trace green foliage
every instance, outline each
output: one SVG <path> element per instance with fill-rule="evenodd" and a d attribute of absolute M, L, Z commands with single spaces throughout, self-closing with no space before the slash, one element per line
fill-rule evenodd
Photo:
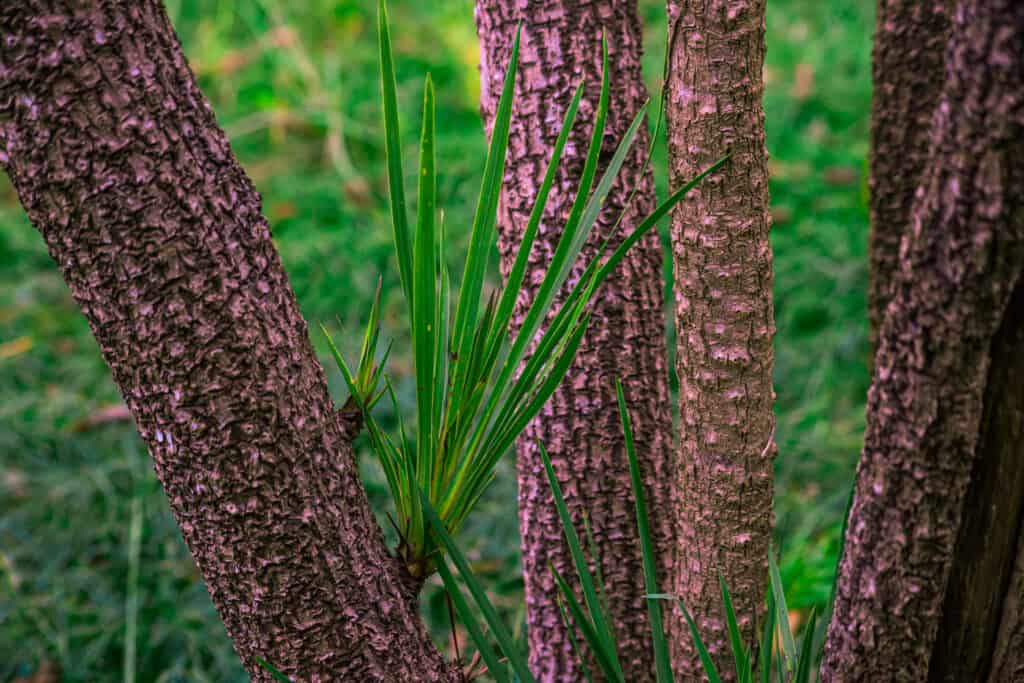
<path fill-rule="evenodd" d="M 280 683 L 291 683 L 290 679 L 263 658 L 257 657 L 256 660 L 259 666 L 271 674 L 274 679 Z"/>
<path fill-rule="evenodd" d="M 555 505 L 569 548 L 583 600 L 581 605 L 571 582 L 552 566 L 551 570 L 560 591 L 559 605 L 574 649 L 580 659 L 587 681 L 592 680 L 587 657 L 573 633 L 577 629 L 605 680 L 626 683 L 618 654 L 609 608 L 601 598 L 605 591 L 599 570 L 595 576 L 590 569 L 548 454 L 542 443 L 539 450 Z M 616 389 L 629 462 L 647 590 L 656 675 L 659 682 L 672 681 L 668 641 L 661 619 L 659 601 L 668 600 L 676 603 L 683 614 L 709 683 L 719 683 L 721 677 L 692 617 L 683 602 L 673 595 L 658 592 L 653 549 L 630 420 L 621 385 L 617 379 Z M 775 559 L 769 554 L 768 616 L 759 646 L 760 656 L 756 663 L 762 683 L 769 683 L 776 666 L 778 683 L 809 683 L 821 653 L 815 647 L 816 622 L 815 611 L 811 612 L 798 654 Z M 472 571 L 466 559 L 424 497 L 424 504 L 431 530 L 439 538 L 503 652 L 512 654 L 513 668 L 521 681 L 534 681 L 518 653 L 514 643 Z M 459 616 L 481 653 L 488 653 L 488 664 L 497 681 L 507 680 L 504 666 L 493 654 L 475 615 L 464 600 L 455 578 L 442 560 L 438 563 L 445 587 L 456 599 Z M 718 575 L 734 664 L 734 677 L 740 683 L 753 683 L 755 667 L 740 632 L 731 596 L 724 577 Z M 774 647 L 776 635 L 781 645 L 778 657 Z"/>
<path fill-rule="evenodd" d="M 28 222 L 4 174 L 0 173 L 0 490 L 0 682 L 31 674 L 46 660 L 61 666 L 65 683 L 107 680 L 134 657 L 138 681 L 239 683 L 247 679 L 178 531 L 147 455 L 130 420 L 102 421 L 121 399 L 89 330 L 38 234 Z M 786 541 L 778 564 L 789 608 L 800 615 L 827 608 L 849 485 L 860 446 L 867 381 L 865 308 L 867 215 L 863 187 L 870 90 L 870 44 L 873 4 L 856 0 L 774 0 L 768 4 L 765 106 L 771 164 L 776 320 L 777 534 Z M 197 78 L 243 165 L 261 193 L 273 236 L 306 319 L 341 322 L 330 331 L 355 365 L 379 277 L 381 338 L 396 340 L 387 367 L 397 411 L 387 394 L 376 404 L 376 419 L 395 439 L 403 420 L 411 426 L 416 417 L 412 347 L 393 237 L 379 226 L 390 222 L 374 0 L 310 0 L 296 5 L 274 0 L 233 3 L 210 0 L 166 0 L 167 9 Z M 437 88 L 437 203 L 445 208 L 446 260 L 467 251 L 486 147 L 479 114 L 478 47 L 470 0 L 435 3 L 392 0 L 389 7 L 394 39 L 397 116 L 403 131 L 418 129 L 424 72 L 430 72 Z M 507 457 L 457 536 L 497 611 L 509 625 L 522 625 L 524 609 L 516 516 L 507 512 L 516 495 L 514 460 Z M 663 3 L 640 3 L 647 84 L 652 93 L 660 88 L 666 23 Z M 387 534 L 391 495 L 376 457 L 360 457 L 361 474 Z M 423 593 L 424 615 L 436 642 L 444 644 L 450 630 L 444 590 L 430 581 Z M 131 547 L 134 500 L 142 500 L 142 532 L 138 556 Z M 345 393 L 344 378 L 329 362 L 327 377 L 337 395 Z M 418 135 L 401 138 L 402 159 L 414 159 Z M 318 330 L 312 339 L 326 362 L 331 352 Z M 417 183 L 415 164 L 407 163 L 403 180 Z M 651 166 L 666 169 L 663 149 L 658 148 Z M 661 196 L 668 196 L 664 174 L 655 174 Z M 485 290 L 498 285 L 494 269 L 487 273 Z M 361 455 L 373 446 L 367 436 L 356 444 Z M 809 75 L 812 87 L 801 94 L 798 81 Z"/>
<path fill-rule="evenodd" d="M 633 245 L 659 221 L 697 183 L 725 162 L 725 157 L 669 196 L 611 251 L 609 236 L 567 297 L 554 309 L 555 296 L 566 282 L 646 115 L 646 105 L 640 108 L 595 187 L 610 98 L 607 43 L 603 44 L 602 83 L 592 134 L 576 197 L 539 290 L 511 344 L 506 340 L 515 303 L 521 291 L 528 259 L 583 91 L 581 83 L 571 101 L 508 280 L 500 297 L 493 295 L 481 309 L 488 254 L 496 239 L 497 209 L 504 169 L 518 63 L 519 33 L 515 37 L 498 106 L 453 319 L 449 326 L 450 286 L 445 258 L 445 232 L 436 227 L 435 97 L 429 75 L 425 84 L 415 238 L 409 245 L 397 120 L 394 68 L 385 2 L 380 0 L 378 25 L 393 231 L 403 290 L 408 301 L 416 385 L 417 429 L 413 443 L 402 437 L 396 442 L 369 411 L 378 372 L 369 369 L 377 336 L 377 303 L 373 309 L 358 369 L 352 373 L 326 329 L 321 326 L 352 396 L 361 409 L 396 508 L 401 541 L 400 552 L 414 577 L 429 574 L 433 552 L 418 491 L 423 491 L 450 533 L 456 533 L 494 478 L 497 463 L 562 380 L 573 359 L 589 322 L 588 306 L 593 294 Z M 538 346 L 527 359 L 526 354 L 534 340 Z M 360 387 L 357 377 L 370 377 Z M 553 310 L 549 324 L 540 329 Z"/>

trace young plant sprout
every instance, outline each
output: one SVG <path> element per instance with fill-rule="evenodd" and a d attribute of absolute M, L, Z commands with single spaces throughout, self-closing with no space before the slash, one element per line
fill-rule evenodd
<path fill-rule="evenodd" d="M 401 540 L 398 553 L 412 577 L 422 578 L 434 570 L 435 536 L 430 533 L 419 491 L 450 533 L 455 534 L 494 478 L 495 466 L 563 379 L 587 329 L 590 303 L 597 288 L 619 264 L 629 248 L 650 231 L 691 188 L 726 161 L 722 159 L 675 192 L 614 247 L 608 237 L 575 285 L 556 307 L 555 297 L 563 288 L 646 115 L 647 105 L 642 106 L 595 185 L 609 102 L 608 50 L 603 42 L 603 66 L 600 96 L 579 188 L 545 276 L 517 334 L 509 341 L 510 322 L 549 194 L 584 92 L 582 82 L 572 97 L 504 290 L 482 300 L 489 255 L 496 240 L 497 207 L 503 178 L 521 36 L 517 30 L 500 98 L 458 293 L 452 292 L 445 254 L 448 244 L 443 222 L 437 222 L 434 111 L 434 91 L 429 75 L 425 82 L 415 227 L 409 227 L 404 190 L 395 77 L 385 3 L 379 6 L 378 24 L 388 178 L 393 234 L 402 289 L 409 306 L 415 375 L 416 433 L 411 440 L 401 422 L 397 438 L 382 429 L 370 410 L 383 394 L 396 402 L 389 380 L 376 362 L 380 298 L 374 300 L 358 366 L 349 368 L 326 329 L 321 327 L 365 424 L 394 501 Z"/>

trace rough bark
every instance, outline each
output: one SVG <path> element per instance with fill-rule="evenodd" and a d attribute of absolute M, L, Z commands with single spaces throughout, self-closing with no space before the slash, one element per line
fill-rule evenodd
<path fill-rule="evenodd" d="M 697 187 L 674 211 L 671 230 L 674 259 L 680 423 L 679 465 L 675 477 L 678 492 L 674 591 L 694 615 L 703 638 L 723 673 L 733 670 L 718 580 L 720 571 L 728 582 L 745 641 L 756 644 L 756 616 L 762 613 L 772 524 L 774 432 L 772 375 L 773 351 L 772 257 L 769 236 L 767 153 L 765 146 L 762 69 L 765 51 L 765 0 L 673 0 L 667 4 L 677 32 L 671 55 L 671 76 L 667 109 L 670 173 L 676 182 L 695 174 L 731 149 L 734 158 L 720 171 Z M 702 669 L 678 610 L 673 621 L 675 671 L 686 680 L 703 680 Z"/>
<path fill-rule="evenodd" d="M 951 24 L 952 0 L 877 0 L 873 57 L 873 85 L 870 168 L 869 180 L 871 230 L 869 240 L 870 277 L 868 308 L 872 351 L 877 350 L 877 338 L 894 272 L 898 269 L 900 240 L 908 224 L 915 194 L 927 159 L 930 122 L 939 97 L 944 71 L 944 56 Z"/>
<path fill-rule="evenodd" d="M 1013 574 L 1002 608 L 1000 627 L 992 657 L 992 666 L 988 680 L 992 683 L 1000 683 L 1024 680 L 1024 524 L 1017 541 L 1017 559 L 1013 569 Z"/>
<path fill-rule="evenodd" d="M 903 235 L 891 295 L 880 330 L 873 381 L 869 394 L 865 444 L 858 472 L 822 672 L 823 680 L 981 680 L 989 676 L 996 639 L 1015 637 L 1006 589 L 1020 585 L 1014 574 L 1024 492 L 1020 438 L 1024 393 L 1021 389 L 1024 241 L 1024 5 L 1014 0 L 964 0 L 957 9 L 946 55 L 945 79 L 930 130 L 928 154 L 908 226 Z M 1021 665 L 1019 652 L 998 663 L 1002 672 Z"/>
<path fill-rule="evenodd" d="M 652 233 L 633 249 L 600 291 L 586 338 L 565 381 L 518 444 L 519 499 L 531 666 L 542 681 L 577 681 L 583 676 L 558 612 L 550 564 L 572 577 L 572 565 L 534 441 L 541 439 L 550 452 L 578 529 L 586 511 L 595 538 L 627 681 L 653 679 L 650 633 L 631 489 L 613 387 L 616 376 L 623 380 L 636 435 L 663 578 L 668 575 L 666 544 L 671 535 L 670 471 L 673 458 L 662 297 L 662 260 L 657 236 Z M 608 160 L 646 97 L 641 70 L 641 29 L 634 0 L 478 0 L 476 14 L 481 46 L 482 110 L 491 123 L 517 22 L 523 21 L 521 60 L 504 190 L 499 212 L 500 248 L 505 273 L 511 264 L 571 95 L 581 78 L 588 84 L 578 118 L 549 201 L 517 310 L 516 325 L 536 292 L 576 193 L 600 88 L 602 27 L 608 32 L 612 95 L 601 158 Z M 655 204 L 651 173 L 641 173 L 649 137 L 642 132 L 606 203 L 584 255 L 593 255 L 598 239 L 606 236 L 634 186 L 639 190 L 619 233 L 628 232 Z"/>
<path fill-rule="evenodd" d="M 0 6 L 0 158 L 32 222 L 39 229 L 94 334 L 147 445 L 174 514 L 236 648 L 254 681 L 273 680 L 254 660 L 263 656 L 297 681 L 358 680 L 417 681 L 456 680 L 429 640 L 413 599 L 400 590 L 396 563 L 388 554 L 357 474 L 349 440 L 332 406 L 325 381 L 260 207 L 260 198 L 238 164 L 199 89 L 161 4 L 155 0 L 125 3 L 76 0 L 25 0 Z"/>

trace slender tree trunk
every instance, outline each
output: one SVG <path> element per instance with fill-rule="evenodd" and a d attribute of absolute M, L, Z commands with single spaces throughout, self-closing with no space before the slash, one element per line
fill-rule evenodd
<path fill-rule="evenodd" d="M 0 159 L 90 325 L 150 452 L 173 512 L 237 650 L 254 681 L 273 680 L 254 660 L 263 657 L 298 681 L 440 681 L 458 678 L 442 661 L 419 618 L 415 597 L 402 592 L 399 565 L 388 555 L 356 471 L 348 434 L 336 414 L 253 186 L 236 161 L 190 71 L 164 9 L 158 1 L 21 0 L 0 6 Z"/>
<path fill-rule="evenodd" d="M 878 333 L 889 297 L 888 290 L 898 267 L 900 241 L 909 222 L 914 198 L 928 155 L 928 142 L 932 115 L 938 102 L 944 70 L 944 56 L 951 24 L 952 0 L 878 0 L 873 55 L 872 145 L 869 180 L 871 228 L 869 249 L 870 273 L 868 308 L 872 352 L 876 351 Z"/>
<path fill-rule="evenodd" d="M 1024 7 L 1014 0 L 963 0 L 956 11 L 945 59 L 945 76 L 930 129 L 925 162 L 890 284 L 869 397 L 865 445 L 859 468 L 822 671 L 823 680 L 1007 681 L 1024 668 L 1024 649 L 1012 647 L 1021 640 L 1022 563 L 1018 559 L 1024 507 L 1024 261 Z"/>
<path fill-rule="evenodd" d="M 534 442 L 542 439 L 550 453 L 579 529 L 585 512 L 594 533 L 627 681 L 653 679 L 651 642 L 631 489 L 613 387 L 615 377 L 623 379 L 636 435 L 663 577 L 668 576 L 666 547 L 671 534 L 670 496 L 672 449 L 662 298 L 662 260 L 657 236 L 652 234 L 631 250 L 619 270 L 603 285 L 585 341 L 568 376 L 519 443 L 519 499 L 531 666 L 544 681 L 578 681 L 583 675 L 559 615 L 550 565 L 570 576 L 573 568 Z M 611 101 L 602 154 L 608 160 L 646 97 L 641 70 L 641 29 L 634 0 L 478 0 L 476 14 L 481 46 L 482 109 L 490 126 L 517 23 L 523 21 L 520 76 L 513 119 L 505 189 L 498 214 L 503 269 L 509 269 L 571 96 L 581 78 L 587 81 L 583 104 L 550 199 L 518 308 L 520 318 L 536 291 L 577 189 L 600 87 L 602 28 L 607 32 L 610 51 Z M 628 232 L 655 204 L 652 175 L 641 172 L 649 137 L 643 131 L 609 196 L 585 254 L 593 254 L 599 238 L 605 238 L 634 186 L 639 190 L 618 234 Z"/>
<path fill-rule="evenodd" d="M 675 476 L 679 492 L 674 591 L 693 614 L 704 639 L 723 674 L 732 669 L 718 578 L 720 571 L 729 584 L 745 641 L 756 644 L 756 617 L 763 613 L 769 547 L 772 529 L 774 434 L 772 374 L 773 352 L 772 257 L 769 236 L 767 154 L 765 146 L 762 69 L 765 51 L 765 0 L 671 0 L 668 5 L 676 36 L 671 55 L 671 76 L 667 106 L 670 172 L 677 184 L 732 149 L 733 159 L 718 173 L 701 184 L 677 207 L 672 220 L 679 383 L 680 433 L 679 465 Z M 676 671 L 684 680 L 705 680 L 686 627 L 677 611 L 673 624 Z"/>

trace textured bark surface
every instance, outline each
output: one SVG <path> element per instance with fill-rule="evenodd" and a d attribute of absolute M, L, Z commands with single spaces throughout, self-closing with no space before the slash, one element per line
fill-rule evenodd
<path fill-rule="evenodd" d="M 148 447 L 174 514 L 237 650 L 255 681 L 272 680 L 253 660 L 261 655 L 298 681 L 356 680 L 435 681 L 456 679 L 431 644 L 413 601 L 404 594 L 357 475 L 349 440 L 333 410 L 326 383 L 260 208 L 259 196 L 237 163 L 191 73 L 164 10 L 157 0 L 130 2 L 27 0 L 0 5 L 0 160 L 87 319 Z"/>
<path fill-rule="evenodd" d="M 1024 7 L 1015 0 L 963 0 L 956 12 L 946 60 L 946 76 L 930 133 L 928 159 L 900 251 L 889 302 L 881 326 L 872 387 L 869 393 L 865 446 L 859 467 L 822 673 L 824 680 L 979 680 L 990 667 L 993 633 L 1021 627 L 1000 623 L 1007 585 L 1018 585 L 1012 569 L 1020 530 L 1020 474 L 1021 387 L 1021 275 L 1024 259 Z M 961 618 L 973 619 L 966 629 L 955 622 Z"/>
<path fill-rule="evenodd" d="M 1001 623 L 992 658 L 992 666 L 988 680 L 992 683 L 999 683 L 1024 680 L 1024 524 L 1022 524 L 1017 542 L 1017 557 L 1012 576 L 1001 611 Z"/>
<path fill-rule="evenodd" d="M 915 194 L 927 159 L 930 124 L 940 93 L 944 70 L 944 57 L 951 24 L 953 0 L 877 0 L 873 55 L 873 85 L 870 172 L 869 176 L 871 229 L 869 241 L 870 275 L 868 307 L 872 351 L 877 350 L 877 338 L 894 273 L 898 268 L 900 240 L 908 225 Z"/>
<path fill-rule="evenodd" d="M 755 616 L 762 613 L 772 526 L 773 464 L 773 349 L 772 260 L 769 233 L 767 154 L 765 146 L 762 69 L 765 51 L 765 0 L 673 0 L 669 5 L 670 18 L 679 24 L 671 58 L 672 73 L 667 106 L 670 171 L 675 183 L 693 175 L 732 148 L 733 158 L 723 169 L 697 187 L 674 212 L 671 231 L 674 259 L 680 419 L 679 465 L 675 477 L 678 492 L 674 590 L 694 616 L 704 640 L 723 674 L 733 670 L 718 580 L 720 570 L 728 582 L 745 642 L 756 643 Z M 705 680 L 684 622 L 677 610 L 672 625 L 677 675 L 686 680 Z"/>
<path fill-rule="evenodd" d="M 950 682 L 983 680 L 989 668 L 1003 605 L 1013 570 L 1024 511 L 1024 286 L 1020 280 L 991 346 L 989 369 L 985 385 L 980 433 L 975 463 L 962 509 L 963 515 L 953 556 L 953 563 L 945 593 L 942 616 L 929 667 L 929 680 Z"/>
<path fill-rule="evenodd" d="M 666 544 L 671 535 L 670 471 L 673 459 L 662 297 L 662 260 L 657 235 L 652 233 L 633 249 L 600 291 L 588 334 L 566 379 L 518 444 L 520 527 L 522 535 L 531 667 L 543 681 L 580 681 L 582 672 L 561 621 L 549 563 L 568 576 L 575 575 L 534 440 L 542 439 L 550 453 L 579 531 L 585 510 L 595 537 L 627 681 L 653 680 L 652 652 L 631 488 L 613 387 L 614 379 L 621 376 L 629 403 L 663 577 L 668 575 Z M 476 17 L 481 44 L 482 109 L 491 123 L 517 22 L 523 21 L 521 57 L 504 190 L 499 211 L 500 247 L 505 273 L 512 262 L 572 93 L 583 77 L 588 88 L 549 201 L 517 310 L 517 325 L 543 277 L 578 186 L 600 89 L 602 27 L 607 31 L 610 52 L 611 100 L 601 157 L 607 162 L 647 95 L 641 76 L 641 29 L 634 0 L 478 0 Z M 642 131 L 611 192 L 584 255 L 593 255 L 598 236 L 606 236 L 634 186 L 640 189 L 619 233 L 629 232 L 655 204 L 652 176 L 641 172 L 649 137 Z"/>

